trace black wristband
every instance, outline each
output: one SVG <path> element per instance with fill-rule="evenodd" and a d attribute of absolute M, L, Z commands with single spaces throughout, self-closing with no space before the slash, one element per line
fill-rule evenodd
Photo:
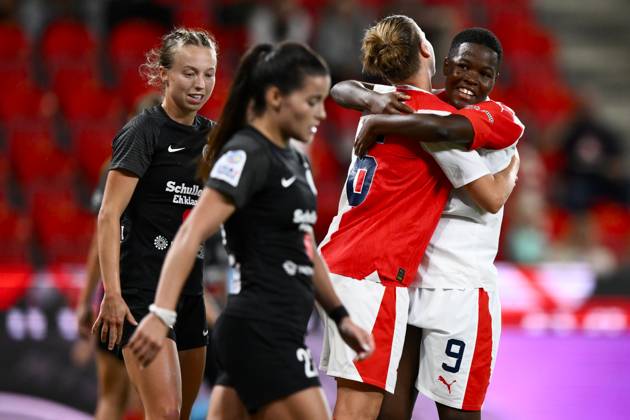
<path fill-rule="evenodd" d="M 343 318 L 344 318 L 350 315 L 349 314 L 346 309 L 343 305 L 339 305 L 333 309 L 328 312 L 328 316 L 335 322 L 335 324 L 339 325 Z"/>

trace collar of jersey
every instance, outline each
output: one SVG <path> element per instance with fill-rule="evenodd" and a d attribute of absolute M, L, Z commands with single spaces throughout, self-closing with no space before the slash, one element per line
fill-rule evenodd
<path fill-rule="evenodd" d="M 394 86 L 397 88 L 395 89 L 410 90 L 419 91 L 431 94 L 432 93 L 428 91 L 417 87 L 412 85 L 406 84 L 398 84 Z"/>

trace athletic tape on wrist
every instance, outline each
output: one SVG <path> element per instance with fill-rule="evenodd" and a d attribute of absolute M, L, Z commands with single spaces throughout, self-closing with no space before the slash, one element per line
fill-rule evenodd
<path fill-rule="evenodd" d="M 161 320 L 167 327 L 171 328 L 175 325 L 177 314 L 175 311 L 164 308 L 159 307 L 152 303 L 149 307 L 149 312 L 153 314 Z"/>

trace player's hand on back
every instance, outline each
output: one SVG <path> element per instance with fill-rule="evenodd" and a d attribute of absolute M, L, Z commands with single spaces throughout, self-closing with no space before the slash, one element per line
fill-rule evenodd
<path fill-rule="evenodd" d="M 338 325 L 339 331 L 343 339 L 357 354 L 356 360 L 362 360 L 368 358 L 373 352 L 375 348 L 374 340 L 372 335 L 354 323 L 350 318 L 350 317 L 345 316 Z"/>
<path fill-rule="evenodd" d="M 133 325 L 138 325 L 124 300 L 120 294 L 109 294 L 105 293 L 100 308 L 99 314 L 92 328 L 92 334 L 97 334 L 100 327 L 100 338 L 103 343 L 108 343 L 108 349 L 112 350 L 115 344 L 119 344 L 122 338 L 123 325 L 125 319 Z"/>
<path fill-rule="evenodd" d="M 365 156 L 369 150 L 379 139 L 379 137 L 375 130 L 375 126 L 380 115 L 367 115 L 362 118 L 355 140 L 354 147 L 355 154 L 360 157 Z"/>
<path fill-rule="evenodd" d="M 152 313 L 148 313 L 142 320 L 132 336 L 127 346 L 138 360 L 143 367 L 148 366 L 154 359 L 164 344 L 168 332 L 168 328 L 165 323 Z"/>
<path fill-rule="evenodd" d="M 372 114 L 399 114 L 414 113 L 413 109 L 403 102 L 411 98 L 406 94 L 401 92 L 393 91 L 395 92 L 379 93 L 375 92 L 368 96 L 367 111 Z"/>

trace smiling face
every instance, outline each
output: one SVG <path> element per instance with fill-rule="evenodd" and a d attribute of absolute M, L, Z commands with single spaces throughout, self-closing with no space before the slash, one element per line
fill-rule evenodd
<path fill-rule="evenodd" d="M 184 45 L 175 52 L 172 66 L 168 69 L 161 67 L 161 76 L 165 92 L 165 100 L 168 105 L 175 106 L 181 114 L 194 115 L 207 101 L 212 93 L 215 83 L 217 61 L 215 49 L 202 46 L 190 45 Z"/>
<path fill-rule="evenodd" d="M 313 139 L 317 131 L 319 124 L 326 118 L 326 114 L 324 106 L 324 101 L 330 91 L 331 80 L 329 76 L 319 75 L 308 75 L 304 77 L 302 86 L 282 96 L 277 116 L 278 125 L 285 139 L 293 138 L 300 141 L 308 143 Z"/>
<path fill-rule="evenodd" d="M 495 51 L 483 45 L 472 43 L 461 43 L 456 50 L 445 59 L 443 71 L 445 78 L 445 89 L 448 102 L 459 109 L 485 100 L 493 88 L 498 75 L 498 56 Z"/>

